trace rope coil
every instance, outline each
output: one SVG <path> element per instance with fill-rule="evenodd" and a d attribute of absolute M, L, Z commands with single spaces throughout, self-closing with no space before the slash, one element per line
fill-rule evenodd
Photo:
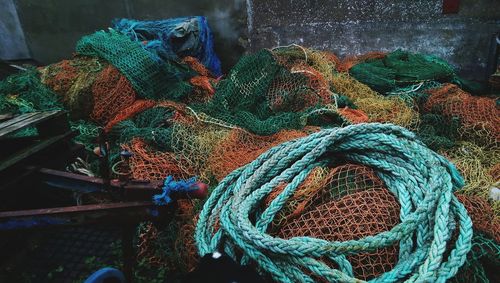
<path fill-rule="evenodd" d="M 403 128 L 389 124 L 372 123 L 352 125 L 344 128 L 326 129 L 306 137 L 284 143 L 267 151 L 251 163 L 234 171 L 221 181 L 205 204 L 197 222 L 195 237 L 200 255 L 222 250 L 243 264 L 255 262 L 261 272 L 271 275 L 274 280 L 281 282 L 314 282 L 313 278 L 322 278 L 328 281 L 359 282 L 353 275 L 352 267 L 345 256 L 389 246 L 399 242 L 399 261 L 393 269 L 371 280 L 375 282 L 442 282 L 454 276 L 463 264 L 471 247 L 472 223 L 464 207 L 452 193 L 464 185 L 464 181 L 454 166 L 443 157 L 430 150 L 418 140 L 414 134 Z M 328 241 L 311 237 L 277 238 L 266 233 L 267 228 L 287 200 L 315 167 L 329 164 L 333 162 L 351 162 L 371 167 L 401 203 L 400 217 L 401 223 L 388 231 L 356 240 L 342 241 Z M 260 209 L 266 198 L 279 183 L 288 183 L 285 188 L 267 207 Z M 326 257 L 336 263 L 339 269 L 332 268 L 321 261 L 320 257 Z M 452 241 L 452 233 L 458 229 L 456 240 Z M 235 254 L 243 254 L 238 259 Z"/>

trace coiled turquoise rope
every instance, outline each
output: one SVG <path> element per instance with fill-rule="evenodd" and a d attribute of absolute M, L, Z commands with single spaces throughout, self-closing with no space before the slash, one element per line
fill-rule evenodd
<path fill-rule="evenodd" d="M 261 272 L 269 274 L 278 282 L 313 282 L 311 274 L 333 282 L 361 282 L 353 277 L 352 268 L 345 255 L 369 251 L 399 242 L 400 248 L 399 260 L 393 269 L 370 281 L 377 282 L 443 282 L 455 275 L 464 262 L 471 247 L 472 223 L 464 207 L 451 192 L 464 184 L 462 178 L 454 166 L 444 158 L 429 149 L 407 130 L 394 125 L 373 123 L 353 125 L 344 128 L 326 129 L 303 138 L 281 144 L 267 151 L 251 163 L 234 171 L 221 181 L 205 204 L 199 218 L 195 234 L 198 251 L 201 255 L 216 251 L 224 251 L 236 259 L 237 250 L 243 252 L 242 265 L 254 261 Z M 373 168 L 389 189 L 398 199 L 401 205 L 400 218 L 402 222 L 389 231 L 359 239 L 341 242 L 308 237 L 297 237 L 285 240 L 266 234 L 266 230 L 276 214 L 313 168 L 335 161 L 358 163 Z M 267 195 L 281 182 L 288 182 L 286 188 L 262 212 L 260 207 Z M 317 259 L 327 257 L 336 262 L 340 269 L 333 269 Z M 458 228 L 458 235 L 455 241 L 451 241 L 452 233 Z"/>

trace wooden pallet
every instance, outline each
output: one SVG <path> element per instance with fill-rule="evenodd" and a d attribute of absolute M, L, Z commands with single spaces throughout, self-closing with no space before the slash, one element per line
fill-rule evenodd
<path fill-rule="evenodd" d="M 53 111 L 37 112 L 22 114 L 0 122 L 0 148 L 2 148 L 0 156 L 0 172 L 5 170 L 37 154 L 61 141 L 69 139 L 73 134 L 69 126 L 66 111 Z M 11 134 L 28 127 L 35 127 L 38 133 L 35 137 L 21 138 L 15 138 Z"/>

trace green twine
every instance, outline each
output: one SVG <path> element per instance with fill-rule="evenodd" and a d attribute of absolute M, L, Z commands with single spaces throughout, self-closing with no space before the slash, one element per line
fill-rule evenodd
<path fill-rule="evenodd" d="M 372 251 L 378 248 L 387 247 L 399 242 L 399 261 L 392 269 L 373 279 L 374 282 L 392 282 L 405 280 L 409 282 L 442 282 L 454 276 L 463 264 L 471 247 L 472 229 L 471 220 L 462 204 L 453 196 L 453 191 L 463 186 L 464 181 L 454 166 L 444 158 L 426 147 L 413 133 L 395 125 L 374 123 L 348 126 L 344 128 L 326 129 L 303 138 L 284 143 L 269 150 L 251 163 L 232 172 L 216 187 L 200 213 L 195 235 L 198 250 L 201 255 L 219 250 L 237 259 L 236 254 L 242 254 L 241 263 L 255 262 L 259 269 L 280 282 L 313 282 L 313 278 L 322 278 L 331 282 L 360 282 L 353 277 L 352 268 L 346 257 L 347 255 Z M 333 161 L 342 161 L 366 165 L 373 168 L 389 189 L 398 199 L 401 205 L 400 223 L 389 231 L 355 240 L 335 242 L 309 237 L 296 237 L 286 240 L 268 235 L 266 230 L 277 213 L 314 168 Z M 289 183 L 263 212 L 259 209 L 271 191 L 280 183 Z M 337 263 L 340 269 L 333 269 L 319 260 L 324 256 Z M 451 240 L 453 232 L 458 229 L 456 241 Z M 217 220 L 220 228 L 215 230 Z"/>

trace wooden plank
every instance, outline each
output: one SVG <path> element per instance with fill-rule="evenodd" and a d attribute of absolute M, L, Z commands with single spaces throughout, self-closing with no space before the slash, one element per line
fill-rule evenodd
<path fill-rule="evenodd" d="M 8 120 L 1 123 L 0 124 L 0 129 L 2 129 L 6 127 L 19 122 L 37 114 L 37 112 L 33 112 L 31 113 L 27 113 L 19 115 L 16 116 Z"/>
<path fill-rule="evenodd" d="M 42 215 L 53 215 L 73 213 L 78 213 L 96 211 L 105 210 L 107 211 L 119 209 L 129 209 L 139 207 L 155 207 L 154 203 L 151 201 L 140 201 L 136 202 L 115 203 L 105 204 L 95 204 L 75 206 L 65 207 L 49 208 L 26 210 L 12 211 L 0 212 L 0 219 L 15 217 L 26 217 Z"/>
<path fill-rule="evenodd" d="M 53 144 L 62 140 L 72 135 L 74 133 L 71 131 L 66 132 L 66 133 L 49 138 L 41 141 L 21 151 L 14 153 L 0 162 L 0 171 L 1 171 L 13 165 L 34 154 L 48 147 Z"/>
<path fill-rule="evenodd" d="M 65 113 L 64 111 L 57 110 L 53 111 L 41 112 L 28 113 L 29 115 L 22 117 L 23 115 L 17 117 L 11 120 L 7 121 L 8 125 L 6 127 L 3 122 L 0 125 L 0 139 L 5 138 L 9 134 L 24 128 L 31 126 L 35 126 L 40 123 L 49 119 L 53 119 Z M 13 123 L 12 120 L 16 120 Z"/>

